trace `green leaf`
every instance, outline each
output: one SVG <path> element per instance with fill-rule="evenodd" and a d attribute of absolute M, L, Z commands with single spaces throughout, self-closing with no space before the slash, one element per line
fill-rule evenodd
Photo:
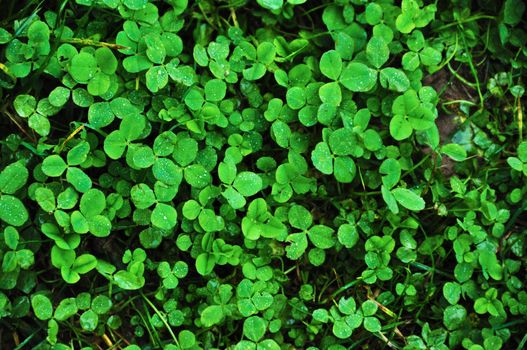
<path fill-rule="evenodd" d="M 373 36 L 369 41 L 366 48 L 366 53 L 369 63 L 376 68 L 380 68 L 388 61 L 390 52 L 387 43 L 383 39 L 379 37 Z M 381 76 L 381 84 L 382 82 L 382 74 Z"/>
<path fill-rule="evenodd" d="M 99 295 L 94 298 L 93 299 L 91 303 L 91 308 L 96 314 L 101 315 L 107 314 L 111 309 L 112 305 L 112 300 L 108 297 L 104 295 Z"/>
<path fill-rule="evenodd" d="M 364 316 L 372 316 L 377 312 L 378 308 L 378 306 L 376 302 L 371 300 L 366 300 L 366 301 L 362 303 L 361 307 Z"/>
<path fill-rule="evenodd" d="M 135 275 L 128 271 L 121 270 L 115 273 L 113 277 L 114 282 L 121 288 L 127 290 L 137 290 L 143 287 L 145 282 L 144 277 L 139 277 Z"/>
<path fill-rule="evenodd" d="M 333 154 L 338 156 L 342 156 L 354 154 L 354 152 L 357 146 L 356 143 L 356 138 L 352 130 L 348 128 L 339 128 L 332 133 L 329 137 L 329 145 Z"/>
<path fill-rule="evenodd" d="M 168 185 L 172 185 L 177 186 L 181 183 L 183 176 L 183 170 L 174 164 L 174 162 L 169 159 L 165 158 L 158 158 L 154 163 L 152 170 L 155 178 L 160 181 Z"/>
<path fill-rule="evenodd" d="M 363 137 L 365 148 L 369 150 L 370 151 L 377 151 L 382 148 L 383 145 L 382 140 L 380 136 L 376 131 L 372 129 L 369 129 L 364 132 Z"/>
<path fill-rule="evenodd" d="M 196 343 L 196 336 L 191 331 L 187 330 L 182 330 L 184 331 L 179 332 L 178 338 L 180 345 L 183 349 L 189 349 L 193 347 Z"/>
<path fill-rule="evenodd" d="M 403 92 L 407 91 L 410 87 L 410 82 L 408 78 L 405 73 L 401 70 L 392 67 L 388 67 L 381 70 L 380 75 L 380 82 L 382 87 L 398 92 Z"/>
<path fill-rule="evenodd" d="M 299 87 L 293 87 L 289 89 L 288 89 L 286 94 L 286 98 L 288 106 L 295 110 L 302 108 L 305 104 L 306 102 L 306 98 L 305 91 L 303 88 Z"/>
<path fill-rule="evenodd" d="M 384 175 L 382 178 L 382 182 L 386 188 L 390 189 L 396 185 L 399 182 L 401 174 L 401 167 L 400 162 L 394 159 L 390 158 L 385 160 L 384 160 L 379 169 L 379 172 Z"/>
<path fill-rule="evenodd" d="M 255 194 L 261 190 L 263 185 L 262 180 L 260 176 L 252 172 L 245 171 L 238 174 L 235 179 L 233 185 L 236 190 L 241 194 L 246 197 L 251 196 Z"/>
<path fill-rule="evenodd" d="M 51 129 L 51 125 L 49 119 L 41 114 L 35 113 L 29 117 L 28 124 L 28 126 L 41 136 L 45 137 L 45 136 L 49 135 Z"/>
<path fill-rule="evenodd" d="M 351 62 L 344 69 L 340 77 L 340 81 L 342 85 L 348 89 L 353 92 L 367 92 L 371 90 L 375 85 L 377 81 L 377 71 L 368 67 L 365 64 L 356 62 Z"/>
<path fill-rule="evenodd" d="M 354 225 L 350 224 L 342 224 L 338 229 L 337 235 L 338 237 L 338 241 L 347 248 L 351 248 L 355 246 L 359 240 L 359 236 L 357 230 Z"/>
<path fill-rule="evenodd" d="M 211 209 L 206 208 L 201 211 L 198 217 L 199 224 L 205 231 L 210 232 L 214 232 L 223 229 L 224 225 L 223 219 L 215 214 L 215 212 Z"/>
<path fill-rule="evenodd" d="M 202 209 L 202 207 L 197 201 L 193 200 L 189 200 L 183 205 L 182 212 L 184 217 L 190 220 L 195 220 L 198 216 Z"/>
<path fill-rule="evenodd" d="M 110 220 L 106 217 L 102 215 L 98 215 L 88 218 L 89 232 L 93 234 L 94 236 L 99 237 L 106 237 L 110 234 L 112 226 Z"/>
<path fill-rule="evenodd" d="M 36 98 L 31 95 L 27 95 L 23 94 L 21 95 L 17 95 L 13 102 L 13 106 L 20 117 L 27 118 L 35 111 L 37 104 Z"/>
<path fill-rule="evenodd" d="M 122 132 L 118 130 L 114 130 L 104 139 L 104 143 L 103 147 L 106 154 L 112 159 L 119 159 L 123 154 L 127 146 L 127 141 L 124 136 Z"/>
<path fill-rule="evenodd" d="M 72 97 L 73 102 L 77 105 L 77 106 L 86 108 L 93 104 L 93 96 L 90 95 L 85 89 L 81 88 L 77 88 L 73 90 Z"/>
<path fill-rule="evenodd" d="M 4 44 L 7 43 L 11 40 L 12 36 L 8 31 L 3 28 L 0 28 L 0 44 Z"/>
<path fill-rule="evenodd" d="M 85 274 L 89 272 L 95 268 L 97 264 L 97 260 L 94 255 L 88 254 L 83 254 L 79 256 L 75 259 L 75 260 L 71 267 L 72 271 L 73 271 L 80 274 Z"/>
<path fill-rule="evenodd" d="M 405 70 L 410 71 L 414 71 L 419 67 L 420 63 L 420 59 L 418 54 L 414 52 L 407 52 L 403 55 L 402 60 L 402 65 Z"/>
<path fill-rule="evenodd" d="M 221 306 L 217 305 L 208 305 L 202 312 L 200 317 L 201 323 L 202 323 L 204 327 L 210 327 L 221 322 L 223 320 L 224 316 L 223 311 Z"/>
<path fill-rule="evenodd" d="M 296 233 L 288 235 L 286 241 L 292 243 L 286 247 L 286 256 L 290 259 L 294 260 L 298 260 L 305 252 L 308 246 L 307 235 L 303 232 L 299 232 L 301 233 Z"/>
<path fill-rule="evenodd" d="M 404 12 L 398 16 L 395 23 L 396 25 L 397 30 L 404 34 L 408 34 L 409 33 L 416 27 L 412 17 L 409 13 Z"/>
<path fill-rule="evenodd" d="M 95 128 L 102 128 L 107 126 L 111 124 L 114 120 L 115 116 L 112 110 L 110 103 L 106 102 L 98 102 L 90 105 L 88 112 L 88 119 L 90 124 Z"/>
<path fill-rule="evenodd" d="M 391 118 L 389 127 L 391 136 L 396 140 L 400 141 L 410 137 L 413 131 L 412 126 L 408 120 L 404 118 L 405 117 L 400 115 L 396 115 Z"/>
<path fill-rule="evenodd" d="M 56 107 L 61 107 L 66 104 L 66 103 L 69 99 L 70 95 L 70 90 L 61 86 L 58 86 L 50 92 L 49 99 L 50 104 Z"/>
<path fill-rule="evenodd" d="M 50 36 L 50 30 L 46 23 L 38 20 L 35 20 L 29 27 L 27 33 L 28 38 L 30 42 L 35 43 L 48 43 Z"/>
<path fill-rule="evenodd" d="M 246 198 L 233 188 L 232 187 L 228 187 L 222 192 L 222 196 L 227 200 L 230 206 L 234 209 L 240 209 L 244 207 L 246 203 Z"/>
<path fill-rule="evenodd" d="M 478 260 L 483 270 L 483 274 L 486 279 L 490 277 L 495 280 L 503 280 L 503 269 L 500 262 L 498 260 L 495 253 L 486 249 L 479 249 L 479 255 Z"/>
<path fill-rule="evenodd" d="M 97 96 L 101 96 L 108 92 L 111 86 L 111 81 L 110 76 L 100 72 L 97 72 L 93 78 L 89 81 L 87 86 L 87 90 L 90 95 Z"/>
<path fill-rule="evenodd" d="M 216 259 L 214 255 L 206 252 L 199 254 L 195 262 L 196 269 L 199 274 L 203 276 L 205 276 L 211 273 L 216 263 Z"/>
<path fill-rule="evenodd" d="M 271 127 L 271 132 L 275 140 L 278 145 L 284 148 L 288 148 L 290 139 L 292 133 L 290 128 L 288 124 L 280 120 L 275 120 L 277 121 L 274 121 Z"/>
<path fill-rule="evenodd" d="M 81 141 L 74 147 L 68 151 L 68 154 L 66 158 L 68 163 L 68 165 L 79 165 L 83 163 L 88 157 L 88 153 L 90 152 L 90 145 L 89 143 L 85 141 Z"/>
<path fill-rule="evenodd" d="M 189 89 L 184 97 L 184 101 L 187 107 L 191 109 L 192 110 L 199 110 L 202 106 L 205 100 L 201 91 L 195 88 L 190 88 L 192 89 Z"/>
<path fill-rule="evenodd" d="M 398 203 L 404 207 L 410 210 L 415 211 L 419 211 L 425 209 L 425 202 L 419 195 L 412 191 L 404 188 L 399 187 L 392 190 L 391 191 Z"/>
<path fill-rule="evenodd" d="M 353 59 L 353 55 L 355 48 L 355 43 L 353 38 L 348 34 L 342 31 L 333 34 L 335 39 L 335 49 L 339 54 L 342 59 L 349 60 Z"/>
<path fill-rule="evenodd" d="M 374 317 L 365 317 L 364 320 L 364 328 L 368 331 L 374 333 L 379 332 L 381 329 L 381 324 L 378 318 Z"/>
<path fill-rule="evenodd" d="M 255 63 L 255 64 L 248 68 L 243 70 L 243 76 L 246 80 L 253 81 L 257 80 L 261 78 L 265 75 L 266 71 L 266 68 L 264 64 L 260 63 Z"/>
<path fill-rule="evenodd" d="M 461 326 L 465 320 L 467 316 L 467 311 L 463 306 L 459 305 L 450 305 L 444 310 L 443 315 L 443 323 L 448 330 L 453 330 Z M 478 312 L 478 310 L 475 311 Z"/>
<path fill-rule="evenodd" d="M 175 15 L 179 15 L 182 14 L 187 7 L 188 5 L 188 0 L 172 0 L 168 1 L 173 8 L 174 13 Z"/>
<path fill-rule="evenodd" d="M 133 186 L 130 192 L 132 201 L 135 206 L 140 209 L 144 209 L 148 208 L 154 204 L 156 200 L 154 192 L 147 184 L 141 183 Z"/>
<path fill-rule="evenodd" d="M 333 235 L 334 231 L 332 228 L 322 225 L 316 225 L 307 231 L 311 242 L 318 248 L 323 249 L 329 249 L 335 245 L 335 236 Z"/>
<path fill-rule="evenodd" d="M 266 65 L 270 65 L 274 61 L 276 54 L 276 49 L 274 45 L 270 42 L 265 41 L 261 43 L 260 43 L 257 48 L 257 60 L 261 63 L 265 64 Z"/>
<path fill-rule="evenodd" d="M 312 225 L 313 221 L 312 215 L 307 209 L 300 205 L 293 205 L 289 210 L 288 215 L 288 219 L 291 226 L 298 229 L 302 230 L 306 230 Z"/>
<path fill-rule="evenodd" d="M 321 86 L 319 90 L 319 96 L 322 102 L 335 106 L 340 106 L 342 99 L 342 94 L 340 86 L 338 82 L 331 82 L 333 83 L 328 83 Z"/>
<path fill-rule="evenodd" d="M 97 62 L 94 56 L 86 52 L 81 52 L 73 57 L 70 63 L 69 72 L 74 80 L 80 83 L 88 83 L 89 80 L 94 77 L 97 71 Z"/>
<path fill-rule="evenodd" d="M 205 97 L 207 101 L 216 102 L 222 101 L 226 94 L 226 84 L 222 80 L 216 79 L 210 79 L 205 85 Z"/>
<path fill-rule="evenodd" d="M 243 334 L 249 339 L 255 342 L 257 342 L 262 339 L 266 332 L 267 328 L 267 322 L 262 318 L 258 316 L 252 316 L 244 320 L 243 327 Z"/>
<path fill-rule="evenodd" d="M 6 194 L 13 194 L 23 187 L 27 181 L 29 173 L 26 167 L 20 161 L 11 164 L 5 167 L 0 173 L 0 192 Z"/>
<path fill-rule="evenodd" d="M 74 250 L 61 249 L 56 245 L 54 245 L 51 250 L 51 261 L 54 267 L 60 268 L 63 266 L 71 266 L 73 263 L 75 259 L 76 255 Z"/>
<path fill-rule="evenodd" d="M 49 213 L 53 212 L 55 210 L 56 206 L 55 196 L 53 192 L 49 189 L 44 187 L 40 187 L 42 188 L 38 188 L 35 192 L 35 198 L 37 202 L 43 210 Z"/>
<path fill-rule="evenodd" d="M 520 143 L 517 149 L 517 155 L 521 161 L 522 160 L 523 162 L 527 162 L 527 142 L 525 141 Z"/>
<path fill-rule="evenodd" d="M 123 4 L 127 7 L 132 10 L 140 10 L 144 8 L 148 2 L 148 0 L 123 0 Z"/>
<path fill-rule="evenodd" d="M 50 300 L 47 296 L 40 294 L 34 294 L 31 298 L 31 304 L 34 313 L 37 318 L 44 321 L 50 319 L 53 314 L 53 308 L 52 304 Z"/>
<path fill-rule="evenodd" d="M 522 161 L 516 157 L 508 157 L 507 160 L 508 165 L 513 169 L 521 172 L 523 169 L 524 165 Z"/>
<path fill-rule="evenodd" d="M 323 53 L 320 59 L 320 65 L 319 63 L 321 73 L 328 78 L 333 80 L 337 80 L 341 74 L 342 68 L 342 60 L 339 53 L 334 50 L 330 50 Z"/>
<path fill-rule="evenodd" d="M 166 49 L 163 42 L 158 34 L 152 32 L 144 36 L 144 40 L 147 47 L 146 54 L 149 60 L 154 63 L 159 64 L 163 64 L 166 57 Z"/>
<path fill-rule="evenodd" d="M 521 0 L 506 0 L 503 6 L 503 22 L 509 25 L 514 26 L 521 22 L 523 14 L 526 8 L 525 2 Z"/>
<path fill-rule="evenodd" d="M 366 6 L 365 11 L 365 18 L 368 24 L 373 26 L 374 25 L 378 24 L 381 20 L 383 16 L 383 11 L 382 6 L 376 3 L 370 3 Z"/>
<path fill-rule="evenodd" d="M 11 226 L 7 226 L 4 230 L 3 235 L 4 233 L 4 240 L 6 244 L 7 247 L 15 251 L 17 247 L 19 242 L 20 237 L 18 232 L 15 228 Z"/>
<path fill-rule="evenodd" d="M 282 8 L 283 4 L 283 0 L 257 0 L 257 3 L 264 8 L 271 10 L 278 10 Z"/>
<path fill-rule="evenodd" d="M 353 329 L 349 326 L 343 318 L 341 319 L 337 319 L 334 323 L 332 329 L 333 334 L 338 338 L 341 339 L 345 339 L 349 338 L 352 334 Z"/>
<path fill-rule="evenodd" d="M 0 220 L 1 220 L 10 225 L 17 226 L 21 226 L 29 219 L 29 215 L 25 207 L 21 201 L 17 198 L 13 196 L 9 195 L 0 195 Z"/>
<path fill-rule="evenodd" d="M 88 142 L 82 141 L 81 141 L 67 153 L 67 161 L 68 165 L 72 166 L 79 165 L 84 162 L 87 158 L 90 150 L 90 146 Z"/>
<path fill-rule="evenodd" d="M 202 188 L 206 186 L 212 181 L 210 173 L 201 165 L 199 164 L 194 164 L 184 169 L 184 177 L 187 182 L 193 187 Z"/>
<path fill-rule="evenodd" d="M 324 174 L 328 175 L 333 173 L 333 163 L 332 156 L 330 150 L 328 146 L 325 142 L 319 142 L 314 149 L 311 154 L 311 159 L 315 168 Z"/>
<path fill-rule="evenodd" d="M 76 304 L 76 299 L 72 297 L 73 298 L 66 298 L 61 301 L 55 310 L 54 317 L 57 321 L 65 321 L 77 313 L 78 309 L 77 305 Z"/>
<path fill-rule="evenodd" d="M 116 58 L 111 49 L 104 47 L 100 47 L 95 52 L 95 57 L 98 66 L 102 72 L 108 75 L 113 75 L 116 71 L 118 66 L 118 62 Z"/>
<path fill-rule="evenodd" d="M 317 112 L 316 113 L 316 117 L 321 124 L 326 125 L 330 125 L 334 120 L 337 114 L 337 106 L 327 103 L 322 103 L 319 107 Z M 308 108 L 304 108 L 300 111 L 307 111 L 309 115 L 309 113 L 313 113 L 313 110 L 310 110 L 308 106 Z M 312 121 L 314 122 L 308 126 L 310 126 L 314 125 L 315 120 Z"/>
<path fill-rule="evenodd" d="M 461 287 L 458 283 L 454 282 L 448 282 L 443 285 L 443 295 L 448 302 L 452 305 L 456 305 L 460 299 L 461 293 Z"/>
<path fill-rule="evenodd" d="M 150 220 L 154 226 L 160 228 L 164 230 L 169 230 L 176 226 L 177 220 L 177 212 L 173 207 L 163 203 L 158 203 L 152 212 Z"/>
<path fill-rule="evenodd" d="M 67 181 L 79 192 L 83 193 L 87 191 L 92 187 L 92 183 L 91 179 L 85 172 L 78 168 L 74 167 L 67 168 L 66 177 Z"/>
<path fill-rule="evenodd" d="M 154 66 L 150 67 L 146 73 L 146 86 L 152 93 L 156 93 L 160 90 L 164 88 L 168 83 L 168 74 L 166 69 L 162 66 Z"/>
<path fill-rule="evenodd" d="M 451 143 L 449 144 L 443 145 L 441 148 L 441 153 L 445 154 L 446 155 L 455 161 L 459 162 L 464 161 L 467 157 L 467 153 L 465 149 L 460 145 L 458 144 Z"/>
<path fill-rule="evenodd" d="M 57 196 L 57 207 L 61 209 L 71 209 L 76 205 L 78 198 L 78 193 L 70 187 L 68 187 L 62 192 Z"/>
<path fill-rule="evenodd" d="M 79 211 L 75 211 L 71 213 L 70 219 L 71 225 L 75 233 L 83 234 L 89 232 L 89 224 L 87 220 L 84 215 L 80 212 Z"/>
<path fill-rule="evenodd" d="M 343 183 L 351 183 L 355 177 L 357 169 L 356 165 L 354 161 L 351 157 L 336 157 L 334 164 L 334 175 L 337 181 Z"/>
<path fill-rule="evenodd" d="M 124 68 L 127 72 L 132 73 L 138 73 L 147 70 L 153 65 L 151 61 L 146 57 L 141 55 L 133 55 L 135 56 L 130 56 L 125 58 L 122 62 Z"/>
<path fill-rule="evenodd" d="M 58 155 L 51 155 L 46 157 L 42 163 L 42 170 L 45 175 L 52 177 L 58 177 L 62 175 L 66 169 L 67 165 L 63 159 Z"/>
<path fill-rule="evenodd" d="M 99 319 L 97 314 L 92 310 L 90 309 L 91 310 L 87 310 L 81 314 L 80 319 L 79 319 L 82 329 L 89 332 L 93 332 L 97 327 Z"/>
<path fill-rule="evenodd" d="M 438 65 L 441 61 L 442 57 L 441 56 L 441 52 L 431 47 L 426 47 L 420 52 L 419 53 L 419 57 L 423 65 L 427 66 L 431 66 Z"/>
<path fill-rule="evenodd" d="M 80 201 L 80 210 L 82 214 L 88 218 L 98 215 L 103 212 L 106 207 L 106 200 L 105 196 L 103 192 L 97 189 L 91 189 L 83 194 Z"/>
<path fill-rule="evenodd" d="M 152 149 L 147 146 L 138 146 L 133 148 L 132 159 L 133 163 L 132 164 L 136 167 L 142 169 L 150 168 L 154 164 L 155 160 L 155 156 Z M 131 150 L 132 148 L 128 149 Z"/>

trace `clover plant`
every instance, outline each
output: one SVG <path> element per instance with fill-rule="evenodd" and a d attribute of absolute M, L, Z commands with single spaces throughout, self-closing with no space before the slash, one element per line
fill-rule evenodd
<path fill-rule="evenodd" d="M 417 0 L 255 0 L 106 0 L 24 1 L 5 0 L 0 14 L 0 349 L 64 350 L 69 349 L 259 350 L 428 349 L 522 349 L 527 342 L 524 327 L 527 315 L 526 269 L 527 151 L 524 117 L 527 58 L 524 2 L 519 0 L 441 1 Z"/>

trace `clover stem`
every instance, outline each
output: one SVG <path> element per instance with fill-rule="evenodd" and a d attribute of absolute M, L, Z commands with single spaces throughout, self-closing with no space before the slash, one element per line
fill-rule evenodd
<path fill-rule="evenodd" d="M 438 31 L 444 30 L 454 26 L 466 23 L 468 23 L 482 19 L 496 20 L 495 19 L 497 18 L 495 16 L 485 15 L 474 15 L 476 16 L 469 17 L 461 21 L 452 22 L 448 24 L 442 26 L 436 29 Z"/>
<path fill-rule="evenodd" d="M 178 347 L 180 347 L 178 340 L 173 331 L 168 323 L 165 318 L 153 303 L 141 292 L 141 296 L 154 311 L 158 316 L 166 327 L 172 338 Z"/>

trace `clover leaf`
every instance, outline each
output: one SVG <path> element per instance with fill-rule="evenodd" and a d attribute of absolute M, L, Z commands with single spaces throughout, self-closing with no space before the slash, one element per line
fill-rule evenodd
<path fill-rule="evenodd" d="M 356 173 L 356 165 L 350 155 L 357 154 L 356 152 L 362 152 L 362 148 L 353 143 L 357 139 L 352 131 L 346 128 L 341 128 L 333 132 L 330 136 L 329 141 L 329 145 L 325 142 L 319 142 L 315 147 L 311 154 L 311 159 L 315 167 L 324 174 L 328 175 L 333 174 L 338 181 L 344 183 L 352 182 Z"/>
<path fill-rule="evenodd" d="M 392 190 L 391 192 L 399 204 L 408 209 L 414 211 L 419 211 L 424 209 L 425 205 L 425 201 L 417 194 L 409 189 L 399 187 Z"/>
<path fill-rule="evenodd" d="M 341 75 L 339 80 L 342 85 L 348 89 L 353 92 L 366 92 L 371 90 L 375 85 L 377 81 L 377 74 L 376 70 L 370 68 L 366 65 L 362 63 L 356 62 L 351 62 L 344 68 Z"/>
<path fill-rule="evenodd" d="M 31 305 L 36 317 L 40 320 L 47 320 L 51 318 L 53 314 L 53 307 L 51 302 L 49 298 L 42 294 L 36 294 L 31 297 Z"/>
<path fill-rule="evenodd" d="M 338 52 L 334 50 L 330 50 L 322 54 L 320 61 L 320 70 L 323 75 L 332 80 L 337 80 L 341 73 L 343 64 L 340 56 Z"/>
<path fill-rule="evenodd" d="M 81 52 L 73 57 L 70 64 L 69 68 L 69 72 L 76 81 L 80 83 L 88 83 L 88 81 L 94 77 L 97 71 L 97 61 L 93 55 L 87 52 Z"/>

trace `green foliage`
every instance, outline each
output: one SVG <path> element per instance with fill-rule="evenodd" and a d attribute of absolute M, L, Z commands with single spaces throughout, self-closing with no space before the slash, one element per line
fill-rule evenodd
<path fill-rule="evenodd" d="M 300 0 L 215 1 L 90 0 L 27 2 L 5 1 L 0 12 L 0 112 L 3 130 L 0 143 L 0 349 L 92 349 L 104 347 L 127 349 L 331 350 L 352 349 L 521 349 L 527 340 L 523 326 L 527 315 L 525 225 L 527 158 L 524 124 L 526 52 L 525 5 L 521 0 L 436 2 L 415 0 L 347 0 L 312 2 Z"/>

